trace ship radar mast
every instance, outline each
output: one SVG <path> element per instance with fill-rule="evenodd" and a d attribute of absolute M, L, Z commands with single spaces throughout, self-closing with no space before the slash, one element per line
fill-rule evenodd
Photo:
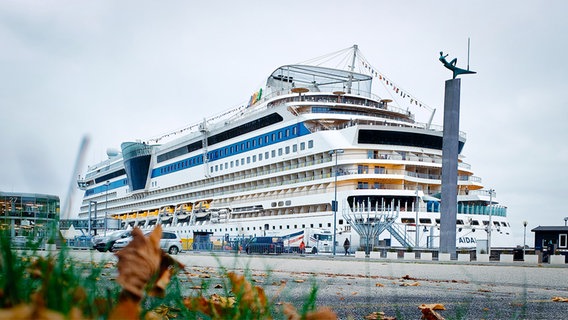
<path fill-rule="evenodd" d="M 358 45 L 354 44 L 356 45 L 353 45 L 353 53 L 351 65 L 349 67 L 349 72 L 350 72 L 347 84 L 347 93 L 351 93 L 352 84 L 353 76 L 358 48 Z"/>

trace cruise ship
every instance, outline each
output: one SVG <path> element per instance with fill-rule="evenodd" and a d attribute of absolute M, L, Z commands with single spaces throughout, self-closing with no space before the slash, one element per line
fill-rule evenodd
<path fill-rule="evenodd" d="M 354 250 L 363 242 L 354 225 L 370 212 L 388 215 L 388 224 L 381 233 L 371 240 L 373 244 L 406 247 L 436 248 L 439 244 L 440 220 L 445 213 L 440 212 L 443 128 L 432 124 L 433 114 L 421 122 L 416 117 L 417 111 L 423 111 L 425 106 L 396 87 L 364 58 L 356 45 L 336 53 L 349 56 L 346 68 L 329 67 L 318 64 L 293 64 L 279 67 L 268 76 L 264 87 L 253 93 L 248 103 L 158 138 L 124 142 L 119 150 L 107 151 L 108 159 L 89 166 L 84 176 L 78 178 L 78 187 L 85 192 L 78 218 L 89 218 L 94 204 L 121 228 L 152 228 L 159 224 L 179 234 L 188 248 L 208 243 L 218 243 L 257 236 L 283 236 L 312 228 L 334 233 L 337 251 L 348 238 Z M 500 205 L 493 190 L 486 190 L 461 154 L 467 136 L 460 132 L 458 168 L 458 210 L 456 230 L 457 248 L 473 248 L 489 236 L 494 247 L 511 247 L 512 237 L 505 206 Z M 394 97 L 372 94 L 373 81 L 387 86 L 407 104 L 394 103 Z"/>

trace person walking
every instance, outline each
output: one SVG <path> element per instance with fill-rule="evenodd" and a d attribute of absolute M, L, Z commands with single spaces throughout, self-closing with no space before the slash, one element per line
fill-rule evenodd
<path fill-rule="evenodd" d="M 345 250 L 345 255 L 349 255 L 350 242 L 349 242 L 348 238 L 346 238 L 344 243 L 343 246 Z"/>
<path fill-rule="evenodd" d="M 305 250 L 305 245 L 304 241 L 301 241 L 299 248 L 300 250 L 300 254 L 304 254 Z"/>

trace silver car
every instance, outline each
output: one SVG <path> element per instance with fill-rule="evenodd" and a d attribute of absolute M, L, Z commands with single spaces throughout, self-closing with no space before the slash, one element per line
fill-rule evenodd
<path fill-rule="evenodd" d="M 182 251 L 182 244 L 181 239 L 176 233 L 172 232 L 165 231 L 162 233 L 162 237 L 160 241 L 160 248 L 166 252 L 173 255 L 177 254 Z M 128 245 L 132 239 L 132 236 L 122 239 L 116 241 L 112 247 L 112 251 L 117 251 L 122 249 Z M 152 231 L 148 231 L 144 233 L 147 237 Z"/>
<path fill-rule="evenodd" d="M 15 237 L 11 239 L 11 241 L 12 247 L 21 248 L 27 247 L 26 246 L 27 242 L 27 238 L 24 236 L 15 236 Z"/>
<path fill-rule="evenodd" d="M 115 242 L 126 238 L 130 236 L 130 230 L 119 230 L 117 231 L 108 232 L 106 235 L 101 235 L 95 236 L 92 240 L 93 248 L 101 252 L 106 252 L 107 250 L 111 250 Z"/>

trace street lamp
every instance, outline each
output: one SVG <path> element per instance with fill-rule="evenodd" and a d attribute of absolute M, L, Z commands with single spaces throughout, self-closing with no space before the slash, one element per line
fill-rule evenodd
<path fill-rule="evenodd" d="M 494 189 L 490 189 L 489 192 L 490 197 L 489 206 L 489 222 L 487 234 L 487 252 L 491 257 L 491 241 L 492 221 L 492 199 L 494 191 Z"/>
<path fill-rule="evenodd" d="M 105 220 L 104 225 L 105 229 L 104 234 L 106 237 L 107 228 L 108 208 L 108 197 L 109 181 L 106 181 L 105 185 L 106 185 L 105 203 Z"/>
<path fill-rule="evenodd" d="M 344 150 L 340 149 L 336 149 L 329 152 L 330 155 L 335 154 L 335 165 L 334 174 L 335 178 L 334 183 L 334 200 L 332 204 L 332 209 L 334 213 L 333 218 L 333 256 L 337 255 L 336 254 L 336 228 L 337 220 L 336 220 L 338 204 L 337 201 L 337 178 L 338 172 L 337 168 L 338 158 L 338 154 L 344 153 Z"/>
<path fill-rule="evenodd" d="M 528 222 L 526 221 L 523 222 L 524 230 L 524 235 L 523 252 L 523 257 L 525 256 L 526 240 L 526 229 Z"/>
<path fill-rule="evenodd" d="M 415 208 L 415 219 L 416 217 L 415 226 L 415 248 L 419 248 L 420 247 L 419 244 L 419 213 L 418 214 L 419 208 L 419 201 L 418 184 L 416 188 Z"/>
<path fill-rule="evenodd" d="M 564 218 L 565 224 L 566 227 L 568 222 L 568 217 L 566 217 Z"/>

